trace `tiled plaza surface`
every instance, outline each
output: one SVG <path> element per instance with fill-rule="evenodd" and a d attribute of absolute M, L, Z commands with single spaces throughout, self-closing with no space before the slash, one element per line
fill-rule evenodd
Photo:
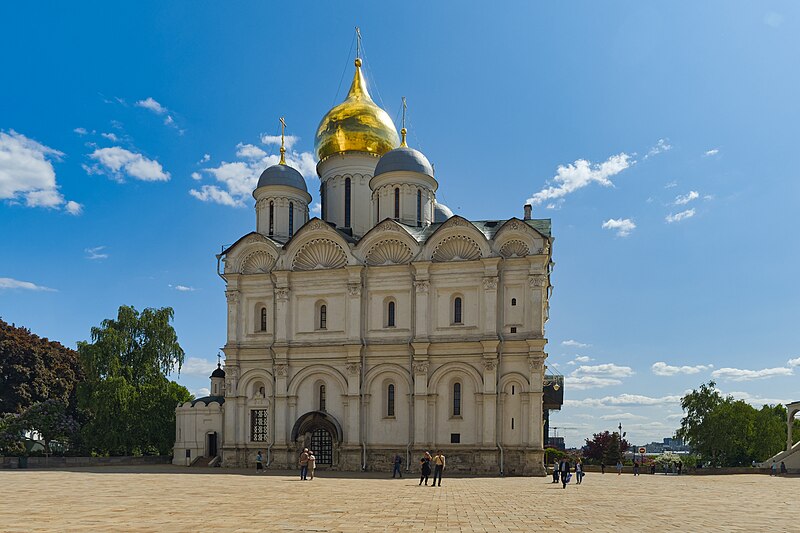
<path fill-rule="evenodd" d="M 566 490 L 544 478 L 445 478 L 441 487 L 420 487 L 414 475 L 394 480 L 386 476 L 319 472 L 316 480 L 303 482 L 290 473 L 255 476 L 252 472 L 163 466 L 158 467 L 74 469 L 69 471 L 0 471 L 0 531 L 18 532 L 41 531 L 234 531 L 239 532 L 272 531 L 444 531 L 448 532 L 543 531 L 800 531 L 800 478 L 773 478 L 763 475 L 690 476 L 587 474 L 582 485 L 569 484 Z"/>

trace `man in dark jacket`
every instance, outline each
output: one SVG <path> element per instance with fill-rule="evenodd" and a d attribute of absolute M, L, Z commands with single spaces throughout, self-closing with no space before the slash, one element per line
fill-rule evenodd
<path fill-rule="evenodd" d="M 568 482 L 568 479 L 571 467 L 570 462 L 566 458 L 561 461 L 559 468 L 559 472 L 563 487 L 565 489 Z"/>

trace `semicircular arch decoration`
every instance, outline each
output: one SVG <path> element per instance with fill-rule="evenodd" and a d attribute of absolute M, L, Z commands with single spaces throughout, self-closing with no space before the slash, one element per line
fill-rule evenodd
<path fill-rule="evenodd" d="M 366 256 L 366 262 L 371 266 L 376 266 L 392 264 L 404 264 L 409 262 L 413 255 L 411 248 L 405 243 L 396 239 L 387 239 L 379 242 L 371 247 Z"/>
<path fill-rule="evenodd" d="M 441 240 L 433 251 L 432 258 L 433 262 L 460 261 L 469 261 L 481 258 L 481 250 L 479 246 L 475 241 L 468 237 L 463 235 L 454 235 Z"/>
<path fill-rule="evenodd" d="M 273 267 L 276 261 L 270 254 L 263 250 L 259 250 L 246 255 L 241 262 L 240 274 L 253 274 L 268 273 Z"/>
<path fill-rule="evenodd" d="M 303 271 L 325 269 L 333 269 L 340 268 L 346 265 L 347 261 L 347 256 L 343 249 L 335 242 L 329 239 L 319 238 L 321 239 L 314 239 L 303 245 L 295 255 L 292 264 L 292 270 L 298 270 Z"/>
<path fill-rule="evenodd" d="M 523 241 L 516 239 L 512 239 L 503 244 L 499 251 L 500 255 L 506 258 L 515 257 L 524 257 L 530 254 L 529 246 Z"/>

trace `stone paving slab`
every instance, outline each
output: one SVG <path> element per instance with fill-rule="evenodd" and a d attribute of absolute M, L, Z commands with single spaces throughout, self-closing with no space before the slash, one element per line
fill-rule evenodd
<path fill-rule="evenodd" d="M 302 482 L 292 473 L 262 475 L 224 469 L 190 469 L 169 466 L 0 472 L 0 532 L 74 531 L 177 532 L 215 531 L 244 533 L 270 531 L 311 532 L 511 532 L 566 531 L 594 532 L 647 531 L 800 531 L 800 478 L 773 478 L 762 475 L 690 476 L 587 474 L 582 485 L 569 484 L 565 490 L 545 478 L 445 478 L 442 487 L 419 486 L 417 478 L 388 479 L 368 474 L 319 473 L 315 480 Z"/>

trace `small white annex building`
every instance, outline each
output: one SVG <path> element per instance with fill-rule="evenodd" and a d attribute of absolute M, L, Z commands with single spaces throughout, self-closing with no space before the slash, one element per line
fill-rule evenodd
<path fill-rule="evenodd" d="M 263 171 L 255 191 L 256 228 L 220 254 L 227 299 L 227 335 L 225 367 L 213 371 L 210 396 L 177 407 L 175 464 L 185 464 L 200 456 L 220 458 L 222 466 L 241 467 L 254 463 L 257 450 L 262 450 L 268 468 L 295 468 L 299 451 L 308 446 L 316 452 L 318 466 L 346 470 L 389 470 L 390 458 L 399 452 L 407 462 L 425 450 L 443 449 L 451 471 L 543 475 L 543 446 L 546 409 L 559 408 L 561 401 L 546 400 L 544 327 L 548 314 L 552 243 L 550 219 L 534 220 L 528 205 L 522 218 L 471 221 L 455 215 L 435 200 L 439 185 L 427 157 L 401 140 L 389 116 L 371 100 L 357 58 L 354 78 L 345 101 L 328 112 L 316 131 L 317 171 L 321 181 L 321 219 L 309 218 L 310 197 L 303 176 L 284 161 Z"/>

